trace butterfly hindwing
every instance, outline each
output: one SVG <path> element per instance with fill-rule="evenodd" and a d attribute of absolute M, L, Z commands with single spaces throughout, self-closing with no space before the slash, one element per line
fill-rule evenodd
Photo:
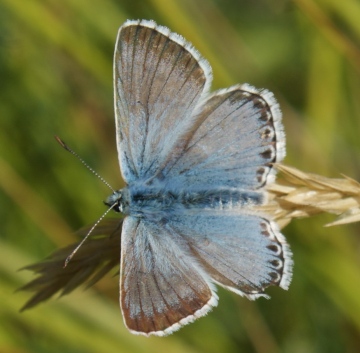
<path fill-rule="evenodd" d="M 135 334 L 164 336 L 177 330 L 182 326 L 206 314 L 211 308 L 217 304 L 217 298 L 211 282 L 208 277 L 194 259 L 184 252 L 175 239 L 176 235 L 167 233 L 166 229 L 150 221 L 129 216 L 124 221 L 122 233 L 121 254 L 120 289 L 120 301 L 124 320 L 128 328 Z"/>
<path fill-rule="evenodd" d="M 235 211 L 224 212 L 217 210 L 210 210 L 198 212 L 190 211 L 178 214 L 173 214 L 168 220 L 166 226 L 169 231 L 181 236 L 184 250 L 192 254 L 207 273 L 214 281 L 222 286 L 250 299 L 255 299 L 260 296 L 264 296 L 264 290 L 271 285 L 277 285 L 285 289 L 289 287 L 292 271 L 292 255 L 288 245 L 275 223 L 259 215 Z"/>

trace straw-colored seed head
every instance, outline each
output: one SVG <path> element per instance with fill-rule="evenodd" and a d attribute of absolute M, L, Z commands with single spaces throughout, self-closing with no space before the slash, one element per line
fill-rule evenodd
<path fill-rule="evenodd" d="M 287 166 L 278 163 L 276 167 L 281 173 L 277 181 L 267 187 L 269 194 L 269 202 L 265 205 L 261 206 L 260 209 L 265 212 L 272 215 L 282 228 L 294 218 L 302 218 L 311 216 L 322 213 L 330 213 L 338 216 L 335 221 L 325 225 L 328 226 L 338 225 L 360 221 L 360 184 L 356 181 L 345 176 L 343 179 L 335 179 L 323 177 L 315 174 L 307 173 L 301 171 L 295 168 Z"/>

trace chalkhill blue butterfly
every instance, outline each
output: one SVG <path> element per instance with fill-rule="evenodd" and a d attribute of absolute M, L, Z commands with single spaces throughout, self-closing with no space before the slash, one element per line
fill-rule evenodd
<path fill-rule="evenodd" d="M 152 21 L 126 21 L 119 30 L 114 55 L 114 80 L 117 147 L 122 176 L 127 186 L 108 197 L 106 204 L 124 215 L 121 243 L 120 286 L 120 302 L 125 325 L 134 334 L 165 336 L 204 315 L 217 304 L 216 284 L 252 300 L 262 296 L 267 286 L 274 285 L 287 289 L 291 281 L 292 267 L 291 251 L 284 237 L 269 215 L 256 211 L 256 206 L 266 203 L 266 185 L 274 181 L 275 173 L 273 163 L 282 161 L 285 155 L 285 139 L 279 107 L 271 92 L 244 84 L 208 93 L 212 78 L 211 67 L 192 45 L 179 35 Z"/>

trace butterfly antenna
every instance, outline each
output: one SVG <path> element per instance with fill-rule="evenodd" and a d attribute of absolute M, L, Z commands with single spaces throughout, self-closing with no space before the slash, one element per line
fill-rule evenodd
<path fill-rule="evenodd" d="M 74 151 L 62 140 L 57 136 L 55 136 L 55 138 L 60 145 L 67 151 L 71 153 L 73 155 L 89 170 L 114 192 L 116 192 L 115 191 L 107 181 L 102 177 L 93 169 Z M 111 207 L 109 207 L 106 211 L 96 222 L 91 228 L 86 235 L 78 245 L 65 260 L 64 267 L 65 268 L 76 253 L 83 244 L 91 234 L 93 231 L 104 218 L 108 213 L 111 209 L 117 205 L 115 202 Z"/>
<path fill-rule="evenodd" d="M 71 153 L 73 155 L 89 170 L 97 177 L 114 192 L 116 192 L 115 191 L 107 181 L 102 177 L 93 169 L 74 151 L 62 140 L 57 136 L 55 136 L 55 138 L 60 145 L 67 151 Z"/>
<path fill-rule="evenodd" d="M 93 231 L 104 218 L 108 213 L 111 209 L 117 205 L 115 202 L 111 207 L 109 207 L 106 211 L 96 222 L 88 232 L 84 238 L 82 240 L 77 246 L 66 259 L 63 267 L 65 268 L 76 253 L 83 244 L 91 234 Z"/>

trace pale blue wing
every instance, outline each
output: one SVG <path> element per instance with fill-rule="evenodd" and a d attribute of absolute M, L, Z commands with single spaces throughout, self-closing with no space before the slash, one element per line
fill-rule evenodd
<path fill-rule="evenodd" d="M 215 92 L 198 107 L 198 114 L 196 118 L 197 128 L 188 141 L 180 156 L 163 166 L 162 171 L 162 178 L 168 181 L 168 185 L 176 189 L 192 188 L 196 189 L 205 185 L 208 189 L 225 188 L 258 189 L 273 180 L 274 172 L 272 163 L 281 161 L 285 154 L 285 137 L 281 121 L 281 112 L 271 92 L 264 90 L 258 90 L 246 84 Z"/>
<path fill-rule="evenodd" d="M 191 45 L 180 36 L 170 32 L 167 28 L 157 25 L 152 21 L 128 21 L 120 28 L 117 39 L 114 57 L 114 81 L 116 126 L 117 144 L 121 169 L 124 180 L 128 183 L 138 179 L 142 179 L 154 176 L 161 165 L 165 164 L 168 159 L 172 160 L 177 154 L 182 152 L 183 140 L 180 136 L 192 129 L 193 123 L 191 115 L 201 96 L 209 87 L 211 80 L 211 69 L 209 65 Z"/>
<path fill-rule="evenodd" d="M 171 215 L 166 221 L 165 226 L 168 231 L 179 235 L 179 244 L 187 252 L 195 257 L 199 263 L 215 282 L 228 289 L 251 299 L 255 299 L 260 296 L 265 296 L 264 291 L 269 285 L 277 285 L 285 289 L 290 285 L 292 271 L 292 255 L 286 240 L 279 231 L 276 224 L 258 215 L 226 211 L 205 211 L 199 212 L 191 211 Z"/>
<path fill-rule="evenodd" d="M 120 299 L 122 311 L 125 323 L 129 330 L 135 334 L 164 336 L 177 330 L 182 326 L 206 314 L 211 308 L 217 304 L 217 297 L 212 286 L 210 278 L 205 274 L 195 260 L 183 251 L 176 240 L 177 234 L 169 233 L 162 226 L 146 220 L 129 216 L 124 219 L 121 244 Z"/>

